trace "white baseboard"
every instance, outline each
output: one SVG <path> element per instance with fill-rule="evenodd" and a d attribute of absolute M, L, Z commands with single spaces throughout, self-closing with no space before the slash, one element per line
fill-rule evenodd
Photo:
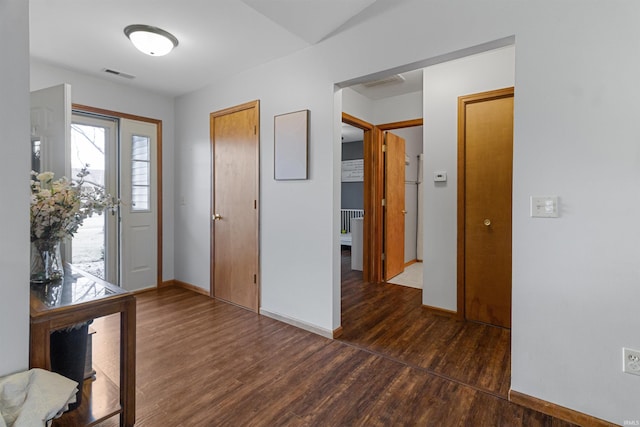
<path fill-rule="evenodd" d="M 327 338 L 333 339 L 333 331 L 316 326 L 296 319 L 291 318 L 287 316 L 276 313 L 271 312 L 262 308 L 260 310 L 260 314 L 265 316 L 288 324 L 324 337 Z"/>

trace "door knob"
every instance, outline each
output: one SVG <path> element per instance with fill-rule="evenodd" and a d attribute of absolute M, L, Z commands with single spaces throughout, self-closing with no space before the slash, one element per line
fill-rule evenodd
<path fill-rule="evenodd" d="M 219 220 L 223 219 L 222 218 L 222 216 L 221 215 L 216 213 L 216 214 L 213 215 L 213 219 L 214 221 Z"/>
<path fill-rule="evenodd" d="M 402 210 L 402 213 L 406 215 L 407 213 L 407 211 L 406 210 Z"/>
<path fill-rule="evenodd" d="M 485 226 L 490 226 L 491 224 L 491 220 L 489 219 L 484 219 L 484 222 L 483 222 Z"/>

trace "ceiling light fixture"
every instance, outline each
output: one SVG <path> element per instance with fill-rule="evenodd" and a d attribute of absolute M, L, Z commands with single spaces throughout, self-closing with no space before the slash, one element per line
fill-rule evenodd
<path fill-rule="evenodd" d="M 147 25 L 136 24 L 127 26 L 124 30 L 125 35 L 129 38 L 135 47 L 142 52 L 151 56 L 163 56 L 169 53 L 173 48 L 178 46 L 178 39 L 168 32 L 159 28 Z"/>

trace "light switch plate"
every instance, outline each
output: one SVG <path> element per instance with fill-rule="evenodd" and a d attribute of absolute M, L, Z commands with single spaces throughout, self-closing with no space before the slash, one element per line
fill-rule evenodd
<path fill-rule="evenodd" d="M 559 216 L 558 196 L 531 196 L 531 213 L 530 211 L 531 217 L 551 218 L 555 218 Z"/>

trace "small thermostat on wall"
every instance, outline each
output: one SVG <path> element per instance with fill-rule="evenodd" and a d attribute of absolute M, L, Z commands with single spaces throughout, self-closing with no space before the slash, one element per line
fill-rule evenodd
<path fill-rule="evenodd" d="M 447 180 L 447 173 L 444 171 L 437 171 L 435 172 L 434 173 L 434 182 L 446 182 Z"/>

